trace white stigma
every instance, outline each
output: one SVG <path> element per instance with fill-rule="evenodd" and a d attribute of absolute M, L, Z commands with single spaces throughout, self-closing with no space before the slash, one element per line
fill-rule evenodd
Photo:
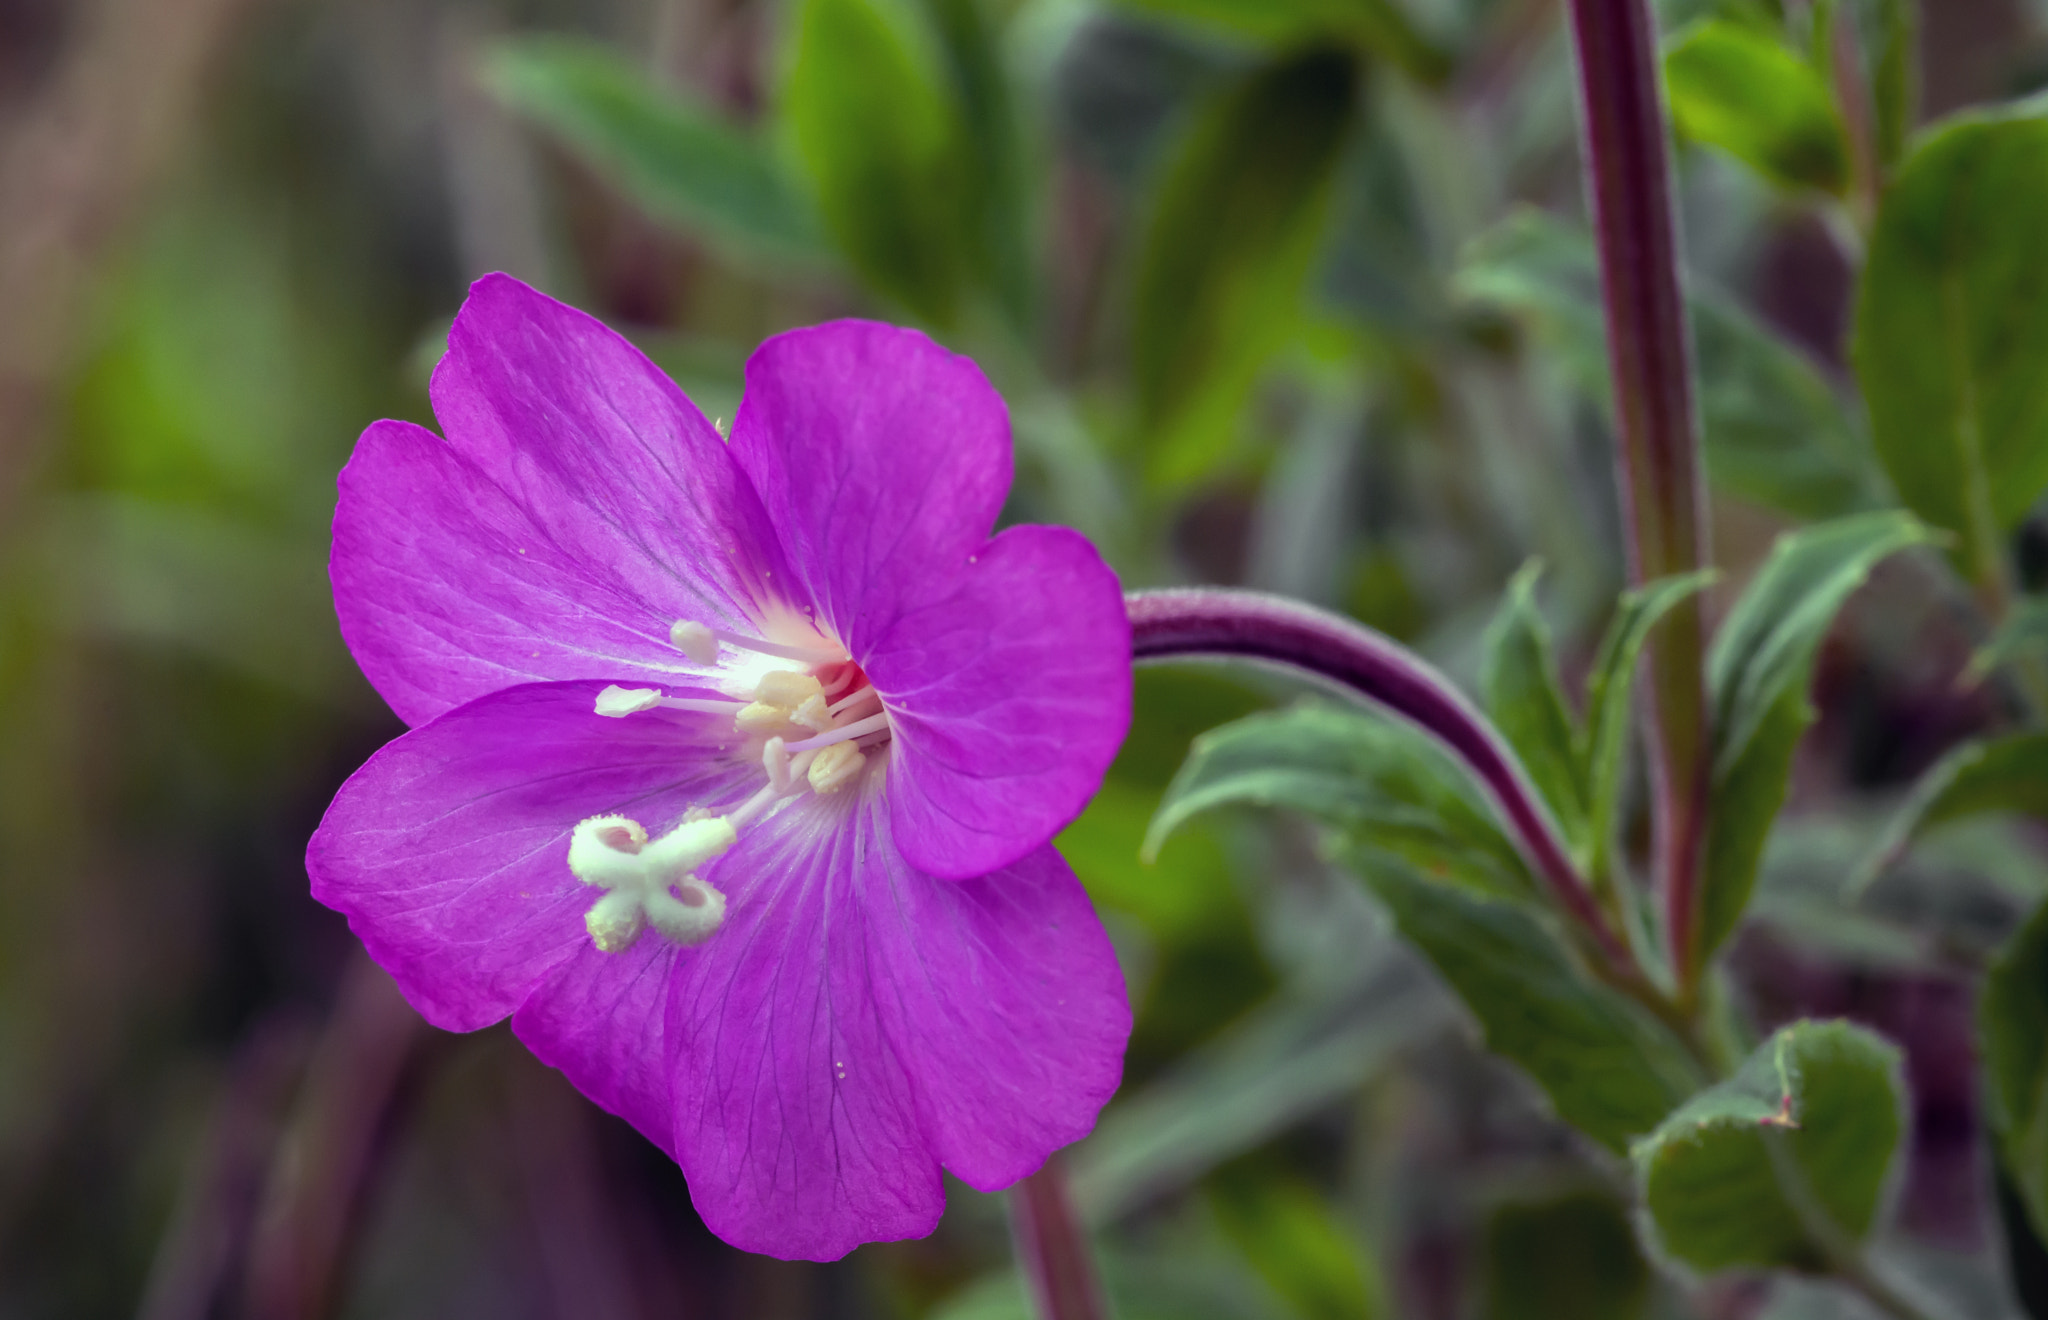
<path fill-rule="evenodd" d="M 733 824 L 724 817 L 689 818 L 661 838 L 651 840 L 640 823 L 618 814 L 584 819 L 572 832 L 568 857 L 571 872 L 583 883 L 609 891 L 586 913 L 586 927 L 598 949 L 614 953 L 631 947 L 649 925 L 673 942 L 687 946 L 701 943 L 721 928 L 727 904 L 722 893 L 692 874 L 697 868 L 727 852 L 738 839 Z"/>

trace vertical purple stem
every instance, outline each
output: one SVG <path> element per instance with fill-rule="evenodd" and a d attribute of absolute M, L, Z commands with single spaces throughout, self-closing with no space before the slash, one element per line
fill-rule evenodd
<path fill-rule="evenodd" d="M 1098 1278 L 1086 1232 L 1074 1210 L 1057 1152 L 1038 1172 L 1020 1181 L 1010 1190 L 1010 1215 L 1014 1250 L 1037 1316 L 1042 1320 L 1107 1320 L 1110 1314 Z"/>
<path fill-rule="evenodd" d="M 1695 570 L 1709 560 L 1708 536 L 1690 372 L 1687 328 L 1680 285 L 1654 27 L 1648 0 L 1569 0 L 1582 100 L 1585 163 L 1597 234 L 1613 384 L 1631 580 L 1636 583 Z M 1710 745 L 1701 662 L 1705 629 L 1697 596 L 1674 609 L 1650 641 L 1655 828 L 1668 950 L 1683 998 L 1696 984 L 1699 860 L 1708 800 Z"/>

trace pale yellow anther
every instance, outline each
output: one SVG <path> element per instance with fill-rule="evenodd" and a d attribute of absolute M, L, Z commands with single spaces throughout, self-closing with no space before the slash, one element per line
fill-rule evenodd
<path fill-rule="evenodd" d="M 700 665 L 711 665 L 717 662 L 719 650 L 719 642 L 713 631 L 703 623 L 689 620 L 679 620 L 672 625 L 670 636 L 671 643 L 691 660 Z"/>
<path fill-rule="evenodd" d="M 790 715 L 791 721 L 819 733 L 829 732 L 835 725 L 826 700 L 821 692 L 807 697 Z"/>
<path fill-rule="evenodd" d="M 628 689 L 618 685 L 609 685 L 596 696 L 594 710 L 597 715 L 618 718 L 652 709 L 660 703 L 662 695 L 659 689 L 649 688 Z"/>
<path fill-rule="evenodd" d="M 783 731 L 790 720 L 791 712 L 784 707 L 757 701 L 742 708 L 735 716 L 735 723 L 738 729 L 745 733 L 775 734 Z"/>
<path fill-rule="evenodd" d="M 757 685 L 755 695 L 758 702 L 774 705 L 793 711 L 811 698 L 822 696 L 822 684 L 812 674 L 783 670 L 775 670 L 762 675 Z"/>
<path fill-rule="evenodd" d="M 808 782 L 815 793 L 825 795 L 840 789 L 858 777 L 865 758 L 852 741 L 831 744 L 818 751 L 807 772 Z"/>

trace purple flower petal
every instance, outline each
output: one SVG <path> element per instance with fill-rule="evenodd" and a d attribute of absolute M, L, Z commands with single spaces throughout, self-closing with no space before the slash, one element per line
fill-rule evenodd
<path fill-rule="evenodd" d="M 432 383 L 435 408 L 449 440 L 404 423 L 382 422 L 366 431 L 340 481 L 331 570 L 342 630 L 366 675 L 403 719 L 415 724 L 492 690 L 536 679 L 608 679 L 664 682 L 694 671 L 667 641 L 678 617 L 753 633 L 771 582 L 786 580 L 776 539 L 755 496 L 719 437 L 685 396 L 635 348 L 597 321 L 501 275 L 475 284 Z"/>
<path fill-rule="evenodd" d="M 911 865 L 953 878 L 984 874 L 1042 845 L 1081 811 L 1113 759 L 1129 725 L 1131 694 L 1130 631 L 1117 578 L 1085 538 L 1064 528 L 1020 525 L 987 542 L 944 594 L 907 609 L 863 658 L 867 673 L 888 701 L 895 737 L 888 783 L 895 837 Z"/>
<path fill-rule="evenodd" d="M 747 364 L 745 395 L 733 427 L 732 452 L 768 509 L 793 572 L 825 619 L 856 656 L 893 621 L 903 596 L 920 594 L 958 570 L 989 534 L 1011 483 L 1011 445 L 1007 409 L 974 362 L 940 347 L 920 332 L 862 321 L 841 321 L 782 334 L 763 343 Z"/>
<path fill-rule="evenodd" d="M 586 939 L 512 1015 L 513 1031 L 541 1061 L 564 1072 L 581 1092 L 610 1112 L 624 1118 L 671 1157 L 676 1158 L 671 1075 L 673 1055 L 665 1027 L 671 977 L 684 950 L 650 933 L 624 952 L 604 953 Z"/>
<path fill-rule="evenodd" d="M 598 682 L 525 685 L 478 699 L 409 732 L 379 751 L 343 786 L 314 836 L 307 857 L 314 897 L 348 916 L 351 928 L 426 1019 L 449 1030 L 471 1030 L 505 1018 L 557 966 L 590 945 L 583 918 L 599 894 L 575 880 L 567 865 L 567 839 L 579 820 L 621 811 L 661 834 L 695 803 L 727 803 L 751 790 L 760 772 L 717 753 L 732 738 L 728 722 L 663 710 L 619 720 L 593 714 Z"/>
<path fill-rule="evenodd" d="M 813 800 L 755 826 L 705 877 L 728 893 L 728 924 L 708 944 L 679 955 L 666 1031 L 675 1058 L 676 1150 L 700 1212 L 714 1232 L 737 1246 L 789 1258 L 834 1259 L 859 1243 L 927 1234 L 943 1209 L 942 1164 L 976 1187 L 996 1189 L 1036 1169 L 1052 1150 L 1085 1135 L 1118 1083 L 1130 1016 L 1120 970 L 1086 896 L 1056 852 L 1045 847 L 995 875 L 949 882 L 913 871 L 895 850 L 883 797 L 871 789 L 860 798 Z M 633 1049 L 593 1033 L 583 1037 L 595 1049 Z M 571 1080 L 584 1085 L 580 1068 L 564 1062 Z"/>

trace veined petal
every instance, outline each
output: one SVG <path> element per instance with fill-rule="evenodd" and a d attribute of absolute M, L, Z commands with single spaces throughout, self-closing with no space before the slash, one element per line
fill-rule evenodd
<path fill-rule="evenodd" d="M 885 798 L 873 780 L 858 797 L 807 801 L 759 824 L 706 874 L 729 895 L 727 926 L 708 944 L 678 955 L 667 1032 L 674 1060 L 675 1148 L 700 1213 L 715 1233 L 738 1246 L 790 1258 L 834 1259 L 861 1242 L 927 1234 L 943 1211 L 942 1165 L 981 1189 L 1002 1187 L 1037 1168 L 1051 1151 L 1086 1134 L 1118 1082 L 1131 1019 L 1120 970 L 1084 892 L 1050 846 L 975 881 L 945 881 L 911 869 L 894 846 Z"/>
<path fill-rule="evenodd" d="M 563 960 L 512 1016 L 513 1031 L 541 1061 L 563 1072 L 582 1093 L 610 1112 L 622 1117 L 674 1159 L 674 1103 L 670 1084 L 671 1048 L 665 1030 L 670 978 L 683 949 L 650 933 L 624 952 L 604 953 L 588 940 Z"/>
<path fill-rule="evenodd" d="M 1130 631 L 1118 580 L 1086 539 L 1064 528 L 1020 525 L 992 539 L 943 591 L 906 610 L 861 659 L 887 703 L 894 731 L 889 791 L 895 837 L 913 865 L 946 877 L 974 876 L 1007 864 L 1043 844 L 1083 809 L 1115 755 L 1129 725 L 1132 681 Z"/>
<path fill-rule="evenodd" d="M 568 837 L 579 820 L 619 812 L 662 834 L 694 804 L 728 804 L 750 789 L 759 772 L 720 751 L 733 737 L 728 720 L 661 709 L 618 721 L 592 713 L 600 682 L 525 685 L 488 695 L 408 732 L 379 751 L 343 786 L 311 841 L 307 859 L 314 897 L 348 916 L 351 928 L 425 1018 L 449 1030 L 472 1030 L 508 1016 L 558 966 L 590 944 L 583 917 L 599 894 L 576 880 L 567 864 Z"/>
<path fill-rule="evenodd" d="M 951 353 L 916 331 L 850 319 L 788 332 L 764 342 L 747 364 L 745 395 L 733 427 L 732 450 L 778 529 L 791 570 L 821 614 L 856 655 L 892 623 L 902 593 L 957 571 L 988 535 L 1010 486 L 1012 465 L 1008 413 L 1001 399 L 971 359 Z"/>
<path fill-rule="evenodd" d="M 667 641 L 678 617 L 753 632 L 775 582 L 788 576 L 759 502 L 714 429 L 656 366 L 602 323 L 501 275 L 476 283 L 453 328 L 431 392 L 447 441 L 413 425 L 384 421 L 366 431 L 341 478 L 330 567 L 343 633 L 367 676 L 404 720 L 416 724 L 491 690 L 537 679 L 609 678 L 660 682 L 698 673 Z"/>

